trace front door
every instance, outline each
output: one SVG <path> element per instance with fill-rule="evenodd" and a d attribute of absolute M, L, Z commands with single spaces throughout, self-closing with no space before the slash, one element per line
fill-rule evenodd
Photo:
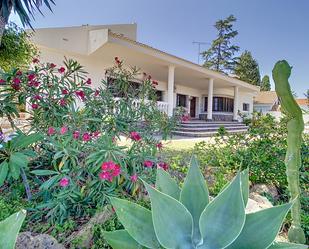
<path fill-rule="evenodd" d="M 194 117 L 193 118 L 196 116 L 196 97 L 192 97 L 192 99 L 190 101 L 190 117 Z"/>

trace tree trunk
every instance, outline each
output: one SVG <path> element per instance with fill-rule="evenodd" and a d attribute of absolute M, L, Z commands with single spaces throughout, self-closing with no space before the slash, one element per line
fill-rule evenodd
<path fill-rule="evenodd" d="M 1 45 L 3 33 L 4 33 L 5 25 L 6 25 L 6 21 L 4 17 L 0 16 L 0 45 Z"/>

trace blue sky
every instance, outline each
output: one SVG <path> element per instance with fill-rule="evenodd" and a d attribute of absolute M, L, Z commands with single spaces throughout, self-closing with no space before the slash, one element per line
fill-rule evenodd
<path fill-rule="evenodd" d="M 252 52 L 253 56 L 258 60 L 262 77 L 266 74 L 271 75 L 271 71 L 276 61 L 285 58 L 293 67 L 291 82 L 292 89 L 296 92 L 299 98 L 304 98 L 303 94 L 309 87 L 309 31 L 308 20 L 309 0 L 303 0 L 294 1 L 288 0 L 185 0 L 87 0 L 56 0 L 53 14 L 44 9 L 45 18 L 36 14 L 36 19 L 33 23 L 33 27 L 48 27 L 71 26 L 86 24 L 107 24 L 130 23 L 136 22 L 138 26 L 138 40 L 159 49 L 192 61 L 197 62 L 197 46 L 192 44 L 193 41 L 211 42 L 215 37 L 215 30 L 213 26 L 216 20 L 224 18 L 231 14 L 235 15 L 238 19 L 235 28 L 240 32 L 234 43 L 240 46 L 242 51 L 246 49 Z M 18 21 L 16 16 L 11 16 L 13 21 Z M 203 49 L 208 49 L 206 44 Z"/>

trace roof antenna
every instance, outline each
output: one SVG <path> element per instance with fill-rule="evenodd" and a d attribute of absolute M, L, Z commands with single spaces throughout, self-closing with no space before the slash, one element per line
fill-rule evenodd
<path fill-rule="evenodd" d="M 198 64 L 200 64 L 200 60 L 201 50 L 201 45 L 210 45 L 210 43 L 206 42 L 197 41 L 193 41 L 193 44 L 197 44 L 198 46 L 198 61 L 197 59 Z"/>

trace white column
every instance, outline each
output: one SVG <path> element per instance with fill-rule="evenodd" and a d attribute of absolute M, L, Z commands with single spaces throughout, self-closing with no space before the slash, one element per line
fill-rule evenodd
<path fill-rule="evenodd" d="M 174 82 L 175 66 L 169 66 L 168 69 L 168 116 L 172 116 L 173 115 L 174 103 Z"/>
<path fill-rule="evenodd" d="M 212 120 L 212 116 L 213 104 L 213 80 L 214 82 L 213 78 L 210 78 L 209 80 L 208 91 L 208 95 L 207 112 L 207 120 Z"/>
<path fill-rule="evenodd" d="M 233 110 L 234 108 L 233 115 L 233 120 L 237 121 L 238 120 L 238 116 L 239 100 L 239 88 L 238 86 L 234 86 L 234 106 Z"/>

